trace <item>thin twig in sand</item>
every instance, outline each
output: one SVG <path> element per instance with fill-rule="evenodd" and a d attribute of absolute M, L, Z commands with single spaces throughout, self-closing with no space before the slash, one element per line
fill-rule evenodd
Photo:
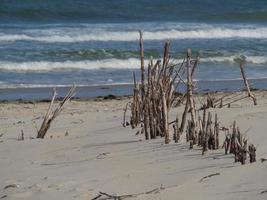
<path fill-rule="evenodd" d="M 220 175 L 220 173 L 213 173 L 215 174 L 211 174 L 206 176 L 199 180 L 201 181 L 198 182 L 201 182 L 206 179 L 211 177 L 214 176 Z"/>

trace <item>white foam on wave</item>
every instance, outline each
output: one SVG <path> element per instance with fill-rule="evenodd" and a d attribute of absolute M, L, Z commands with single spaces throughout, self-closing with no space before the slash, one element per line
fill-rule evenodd
<path fill-rule="evenodd" d="M 69 61 L 58 62 L 46 61 L 22 62 L 0 62 L 0 70 L 19 71 L 42 71 L 65 70 L 75 70 L 82 69 L 86 70 L 109 69 L 140 69 L 140 60 L 137 58 L 130 58 L 128 59 L 105 59 L 101 60 Z M 236 56 L 224 56 L 220 57 L 216 57 L 200 58 L 200 62 L 204 64 L 207 63 L 215 63 L 222 64 L 224 63 L 229 64 L 234 64 Z M 259 65 L 262 64 L 267 64 L 267 56 L 246 56 L 247 63 Z M 176 64 L 182 63 L 183 59 L 173 59 L 171 63 L 178 63 Z M 148 63 L 148 60 L 146 60 L 146 67 Z"/>
<path fill-rule="evenodd" d="M 0 69 L 2 70 L 19 71 L 43 71 L 62 70 L 66 69 L 68 70 L 83 69 L 87 70 L 106 69 L 132 69 L 139 68 L 140 64 L 140 60 L 135 58 L 132 58 L 123 60 L 119 59 L 107 59 L 103 60 L 87 61 L 89 60 L 83 61 L 73 61 L 55 62 L 47 61 L 25 62 L 0 62 Z"/>
<path fill-rule="evenodd" d="M 19 41 L 35 41 L 49 43 L 59 42 L 60 43 L 72 43 L 76 42 L 97 41 L 135 41 L 139 39 L 139 35 L 137 31 L 109 31 L 104 29 L 102 30 L 86 30 L 88 31 L 76 29 L 72 31 L 66 31 L 62 30 L 50 30 L 42 33 L 38 31 L 34 34 L 35 33 L 26 33 L 24 32 L 20 34 L 0 34 L 0 41 L 12 41 L 10 42 Z M 186 30 L 180 29 L 175 29 L 151 31 L 144 31 L 143 37 L 146 41 L 151 40 L 164 40 L 171 39 L 169 40 L 182 39 L 214 39 L 237 38 L 254 38 L 267 39 L 267 27 L 241 28 L 209 27 L 211 28 L 200 29 L 202 28 Z"/>
<path fill-rule="evenodd" d="M 1 34 L 0 37 L 0 41 L 15 41 L 26 40 L 30 40 L 34 39 L 30 36 L 23 34 Z"/>
<path fill-rule="evenodd" d="M 71 87 L 74 85 L 72 84 L 18 84 L 6 83 L 0 85 L 0 89 L 4 89 L 29 88 L 62 88 Z M 133 83 L 131 79 L 129 82 L 121 82 L 109 83 L 89 84 L 75 84 L 76 87 L 101 87 L 120 86 L 129 86 L 133 85 Z M 197 82 L 226 82 L 243 81 L 243 79 L 242 78 L 238 78 L 226 79 L 221 78 L 219 79 L 211 79 L 207 80 L 201 79 L 195 79 L 192 81 Z M 254 81 L 267 81 L 267 77 L 266 76 L 262 76 L 260 77 L 251 77 L 247 80 Z"/>
<path fill-rule="evenodd" d="M 23 88 L 60 88 L 71 87 L 74 85 L 72 84 L 19 84 L 7 83 L 3 83 L 5 84 L 0 84 L 0 89 L 4 89 Z M 73 84 L 77 87 L 99 87 L 120 86 L 131 85 L 133 84 L 131 80 L 130 82 L 117 82 L 113 83 L 107 82 L 109 83 L 90 84 Z"/>
<path fill-rule="evenodd" d="M 239 56 L 235 55 L 232 55 L 234 56 L 228 56 L 214 57 L 202 58 L 201 57 L 200 62 L 205 63 L 232 63 L 230 64 L 236 63 L 235 59 Z M 267 64 L 267 56 L 246 56 L 246 62 L 252 64 Z"/>

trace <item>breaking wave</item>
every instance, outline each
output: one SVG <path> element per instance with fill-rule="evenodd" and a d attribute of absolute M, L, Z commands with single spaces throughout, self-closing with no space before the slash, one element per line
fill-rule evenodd
<path fill-rule="evenodd" d="M 27 41 L 33 41 L 47 43 L 70 43 L 92 41 L 136 41 L 139 39 L 139 35 L 137 31 L 116 31 L 100 30 L 92 32 L 86 33 L 83 29 L 83 31 L 76 30 L 76 31 L 69 32 L 62 30 L 61 31 L 55 30 L 56 31 L 51 30 L 51 31 L 45 34 L 36 34 L 28 33 L 12 34 L 4 33 L 0 34 L 0 41 L 4 42 Z M 190 30 L 180 30 L 176 29 L 157 31 L 144 31 L 143 37 L 146 41 L 153 40 L 162 40 L 197 39 L 218 39 L 237 38 L 260 39 L 267 39 L 267 28 L 263 27 L 251 28 L 230 28 L 217 27 L 213 28 Z"/>
<path fill-rule="evenodd" d="M 87 70 L 106 69 L 130 69 L 139 68 L 140 61 L 137 59 L 132 58 L 130 59 L 121 60 L 119 59 L 108 59 L 104 60 L 86 61 L 75 61 L 53 62 L 49 61 L 29 62 L 0 62 L 0 69 L 2 70 L 19 71 L 43 71 L 64 70 L 72 70 L 83 69 Z"/>
<path fill-rule="evenodd" d="M 131 58 L 127 59 L 107 59 L 101 60 L 69 61 L 59 62 L 45 61 L 23 62 L 0 62 L 0 70 L 13 71 L 43 71 L 66 70 L 87 70 L 110 69 L 139 69 L 140 65 L 140 60 L 137 58 Z M 221 57 L 216 57 L 200 58 L 200 62 L 204 64 L 213 63 L 230 64 L 234 64 L 236 56 L 223 56 Z M 262 64 L 267 64 L 267 56 L 247 56 L 246 59 L 247 63 L 259 65 Z M 176 59 L 171 62 L 177 63 L 181 63 L 183 59 Z M 148 62 L 146 60 L 146 65 Z"/>

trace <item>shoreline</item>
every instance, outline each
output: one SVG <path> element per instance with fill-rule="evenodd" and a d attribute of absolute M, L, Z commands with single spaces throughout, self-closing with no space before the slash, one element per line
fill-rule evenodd
<path fill-rule="evenodd" d="M 133 89 L 133 84 L 129 83 L 130 84 L 119 84 L 109 85 L 105 84 L 101 85 L 83 86 L 77 86 L 77 91 L 74 99 L 88 100 L 89 99 L 95 99 L 98 97 L 110 97 L 114 96 L 118 97 L 131 96 Z M 0 102 L 25 101 L 34 101 L 34 102 L 50 100 L 53 87 L 37 87 L 31 88 L 22 87 L 18 88 L 0 88 Z M 233 92 L 242 91 L 244 88 L 243 80 L 239 79 L 237 80 L 232 80 L 224 81 L 226 80 L 206 81 L 195 81 L 196 87 L 195 93 L 220 92 Z M 267 86 L 267 78 L 263 78 L 261 79 L 247 79 L 250 81 L 252 90 L 266 90 Z M 58 92 L 58 98 L 63 97 L 68 90 L 70 86 L 63 86 L 61 87 L 56 87 Z M 178 86 L 178 92 L 185 91 L 184 85 Z"/>

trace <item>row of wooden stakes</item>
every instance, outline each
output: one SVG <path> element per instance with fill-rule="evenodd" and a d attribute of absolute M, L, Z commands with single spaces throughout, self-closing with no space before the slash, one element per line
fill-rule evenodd
<path fill-rule="evenodd" d="M 241 164 L 245 164 L 247 160 L 247 155 L 249 155 L 249 162 L 251 163 L 256 162 L 256 148 L 253 143 L 248 145 L 248 141 L 243 135 L 240 131 L 239 127 L 236 126 L 236 121 L 234 121 L 232 127 L 232 133 L 229 133 L 229 129 L 228 128 L 227 133 L 225 136 L 225 140 L 223 144 L 223 146 L 225 149 L 225 154 L 231 153 L 234 154 L 235 162 L 240 162 Z"/>
<path fill-rule="evenodd" d="M 134 82 L 133 97 L 131 104 L 131 114 L 130 123 L 132 128 L 141 127 L 141 133 L 145 133 L 145 140 L 154 139 L 160 136 L 165 138 L 166 145 L 170 142 L 170 131 L 169 126 L 172 125 L 173 129 L 173 140 L 178 143 L 187 123 L 186 132 L 186 139 L 192 149 L 194 145 L 202 147 L 202 155 L 209 150 L 219 149 L 220 145 L 219 135 L 220 129 L 217 113 L 214 117 L 214 122 L 212 122 L 212 116 L 211 111 L 207 113 L 207 109 L 211 107 L 229 105 L 233 102 L 249 97 L 253 100 L 254 105 L 257 104 L 256 99 L 250 90 L 249 84 L 244 73 L 244 63 L 240 62 L 241 73 L 247 90 L 248 95 L 244 97 L 235 99 L 235 96 L 230 97 L 224 96 L 219 99 L 216 99 L 207 94 L 207 103 L 197 110 L 193 93 L 194 88 L 193 77 L 199 62 L 199 55 L 192 59 L 192 54 L 189 48 L 186 55 L 182 63 L 176 64 L 172 62 L 170 55 L 170 42 L 166 42 L 164 46 L 163 58 L 154 62 L 152 58 L 150 59 L 146 74 L 144 56 L 144 47 L 143 43 L 142 32 L 140 32 L 140 38 L 139 43 L 140 47 L 141 69 L 141 83 L 137 82 L 135 72 L 133 75 Z M 242 151 L 250 152 L 249 154 L 252 158 L 256 158 L 256 148 L 251 144 L 248 149 L 244 141 L 235 140 L 235 143 L 231 142 L 230 146 L 234 144 L 235 148 L 235 159 L 243 164 L 243 160 L 239 158 Z M 177 117 L 174 121 L 170 121 L 169 113 L 171 108 L 179 103 L 185 106 L 180 123 Z M 177 95 L 177 89 L 180 84 L 185 84 L 186 88 L 186 93 Z M 228 139 L 229 135 L 228 133 L 223 147 L 229 146 Z M 203 110 L 203 115 L 196 117 L 200 110 Z M 234 130 L 230 137 L 236 138 Z M 126 114 L 128 104 L 127 103 L 124 115 Z M 188 114 L 190 114 L 190 119 L 186 119 Z M 223 100 L 228 103 L 223 105 Z M 125 115 L 123 124 L 125 125 Z M 251 159 L 252 163 L 256 159 Z"/>
<path fill-rule="evenodd" d="M 231 127 L 232 132 L 230 134 L 230 129 L 220 126 L 220 122 L 219 122 L 217 113 L 215 113 L 214 122 L 212 120 L 212 116 L 211 112 L 208 112 L 208 116 L 206 121 L 206 106 L 204 105 L 203 113 L 202 117 L 199 117 L 198 125 L 199 127 L 198 132 L 195 131 L 191 120 L 188 120 L 188 124 L 186 134 L 186 140 L 190 145 L 190 150 L 196 144 L 202 148 L 202 155 L 204 155 L 207 151 L 219 149 L 221 147 L 225 149 L 225 154 L 231 153 L 235 155 L 234 156 L 235 162 L 240 162 L 241 164 L 245 164 L 247 160 L 247 156 L 249 155 L 249 162 L 252 163 L 256 161 L 256 148 L 253 143 L 248 145 L 248 141 L 236 125 L 236 121 L 233 122 L 232 129 Z M 220 135 L 222 132 L 226 132 L 224 142 L 220 147 Z M 174 131 L 175 134 L 175 128 Z"/>
<path fill-rule="evenodd" d="M 166 42 L 164 47 L 163 58 L 162 60 L 157 60 L 154 64 L 153 59 L 150 60 L 147 71 L 145 75 L 144 60 L 144 54 L 142 34 L 140 31 L 140 46 L 141 68 L 141 85 L 138 84 L 134 73 L 134 80 L 133 101 L 131 105 L 131 118 L 130 123 L 133 129 L 142 123 L 144 133 L 146 139 L 153 139 L 159 136 L 165 137 L 165 143 L 168 144 L 170 140 L 169 130 L 169 126 L 171 123 L 169 119 L 169 113 L 170 109 L 177 101 L 181 101 L 186 96 L 180 96 L 175 92 L 179 84 L 186 84 L 181 77 L 187 70 L 187 82 L 190 83 L 191 92 L 190 93 L 192 97 L 193 88 L 191 80 L 195 69 L 198 63 L 198 56 L 195 60 L 191 59 L 191 51 L 188 50 L 187 57 L 182 63 L 176 64 L 171 62 L 169 53 L 170 47 L 170 42 Z M 194 103 L 187 100 L 185 113 L 180 125 L 176 121 L 176 128 L 178 132 L 183 132 L 186 120 L 186 115 L 189 109 L 190 108 L 194 107 Z M 195 113 L 195 108 L 193 108 L 193 109 Z"/>

